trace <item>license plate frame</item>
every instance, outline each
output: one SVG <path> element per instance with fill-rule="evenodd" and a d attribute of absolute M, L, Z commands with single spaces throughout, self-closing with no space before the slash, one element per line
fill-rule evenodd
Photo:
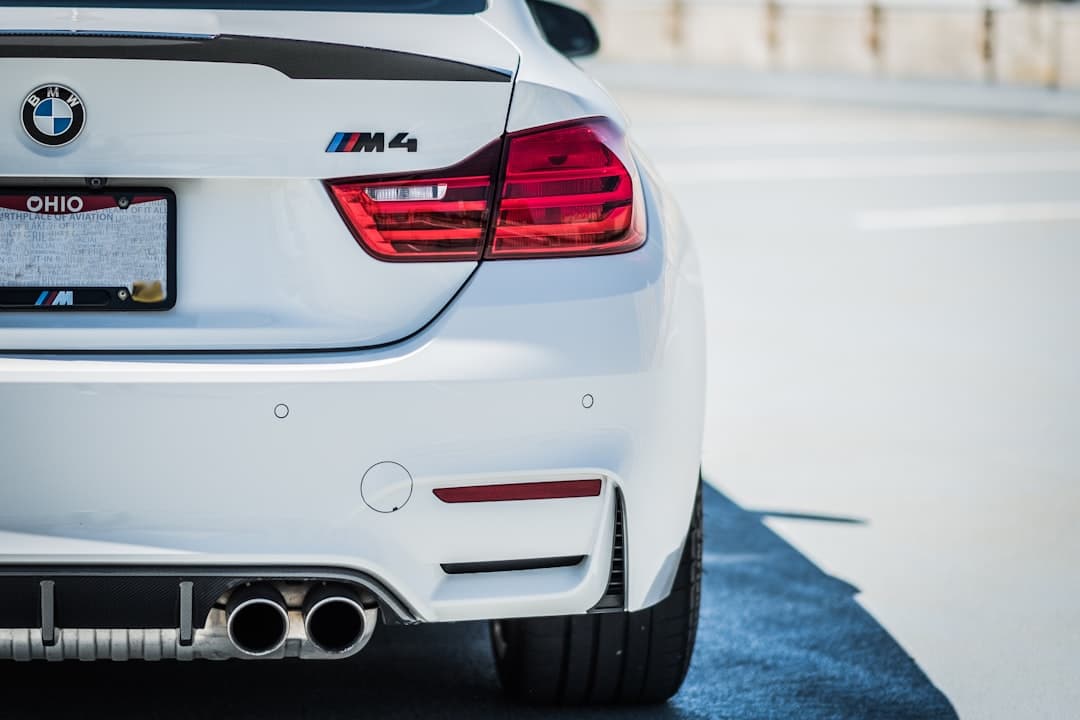
<path fill-rule="evenodd" d="M 14 226 L 15 221 L 4 217 L 5 212 L 24 213 L 28 216 L 49 217 L 84 215 L 100 210 L 122 213 L 150 202 L 165 201 L 164 277 L 131 278 L 131 284 L 97 284 L 76 278 L 70 281 L 37 282 L 33 279 L 25 283 L 7 284 L 5 275 L 0 271 L 0 313 L 21 312 L 156 312 L 172 310 L 177 304 L 177 202 L 174 191 L 161 187 L 121 187 L 96 190 L 85 188 L 35 186 L 0 186 L 0 244 L 9 237 L 8 226 Z M 103 234 L 93 239 L 104 245 L 121 246 L 123 242 Z M 154 236 L 152 254 L 159 260 L 160 236 Z M 127 224 L 138 229 L 137 221 L 123 217 Z M 6 260 L 5 249 L 0 245 L 0 264 Z M 28 205 L 25 210 L 11 207 L 21 201 Z M 67 212 L 76 207 L 84 208 L 88 205 L 96 209 Z M 46 202 L 50 203 L 49 208 L 60 208 L 62 212 L 47 212 Z M 81 270 L 86 274 L 85 264 Z"/>

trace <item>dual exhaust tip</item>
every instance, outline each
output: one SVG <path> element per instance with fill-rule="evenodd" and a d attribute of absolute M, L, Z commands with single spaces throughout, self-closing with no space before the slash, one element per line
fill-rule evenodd
<path fill-rule="evenodd" d="M 226 607 L 228 636 L 233 645 L 247 657 L 265 657 L 277 653 L 285 644 L 289 636 L 290 624 L 288 607 L 281 593 L 272 585 L 262 584 L 239 588 L 232 594 Z M 346 587 L 326 585 L 312 588 L 305 598 L 303 608 L 304 627 L 309 641 L 320 651 L 329 655 L 344 655 L 354 650 L 366 637 L 369 621 L 364 607 L 356 593 Z"/>

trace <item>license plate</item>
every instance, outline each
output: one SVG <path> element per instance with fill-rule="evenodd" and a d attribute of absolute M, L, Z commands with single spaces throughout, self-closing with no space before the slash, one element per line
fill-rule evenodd
<path fill-rule="evenodd" d="M 44 189 L 24 190 L 0 188 L 0 310 L 39 311 L 74 310 L 169 310 L 176 304 L 176 200 L 171 190 L 155 189 L 93 191 Z"/>

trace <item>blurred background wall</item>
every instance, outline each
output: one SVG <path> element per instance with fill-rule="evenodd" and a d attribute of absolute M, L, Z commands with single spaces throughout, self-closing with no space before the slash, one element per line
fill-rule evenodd
<path fill-rule="evenodd" d="M 566 0 L 570 4 L 591 13 L 605 42 L 601 57 L 609 60 L 670 61 L 751 69 L 807 71 L 898 78 L 944 79 L 1058 88 L 1080 89 L 1080 4 L 1064 2 L 1020 2 L 1016 0 Z"/>

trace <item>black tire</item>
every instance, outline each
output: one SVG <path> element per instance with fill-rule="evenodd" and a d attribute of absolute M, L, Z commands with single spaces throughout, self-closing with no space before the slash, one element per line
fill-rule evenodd
<path fill-rule="evenodd" d="M 504 691 L 517 700 L 539 704 L 583 705 L 588 704 L 648 704 L 665 702 L 680 689 L 690 665 L 696 637 L 700 605 L 703 535 L 701 486 L 700 482 L 687 539 L 670 597 L 650 608 L 636 612 L 493 621 L 492 638 L 498 675 Z"/>

